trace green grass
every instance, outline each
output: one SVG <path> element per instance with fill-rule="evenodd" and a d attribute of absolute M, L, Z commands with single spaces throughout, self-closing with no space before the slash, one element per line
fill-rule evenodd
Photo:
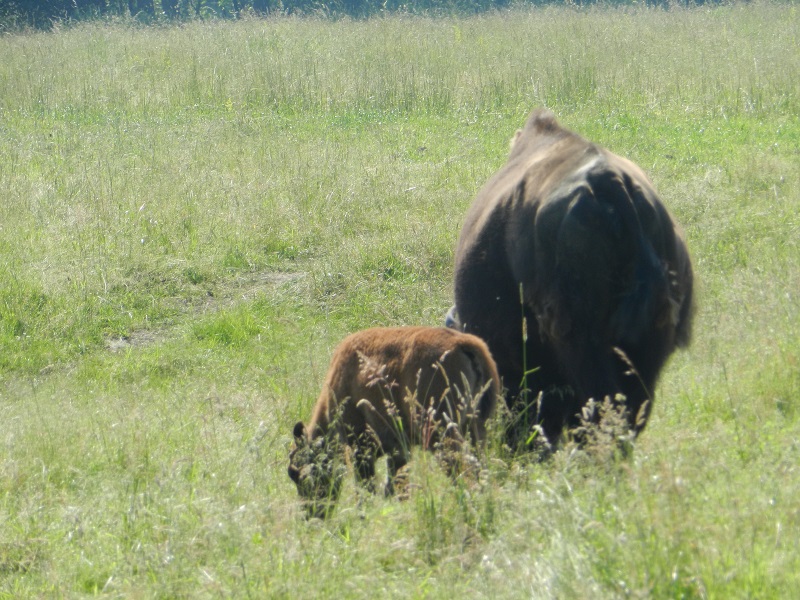
<path fill-rule="evenodd" d="M 800 246 L 800 57 L 797 6 L 759 2 L 688 10 L 542 8 L 463 18 L 387 17 L 363 21 L 284 18 L 189 24 L 175 28 L 95 23 L 47 34 L 4 35 L 0 45 L 0 597 L 322 597 L 402 597 L 584 598 L 787 598 L 800 585 L 800 477 Z M 686 231 L 697 274 L 699 309 L 692 348 L 675 355 L 662 376 L 650 422 L 627 462 L 609 462 L 568 448 L 543 464 L 504 454 L 496 436 L 490 447 L 484 485 L 452 484 L 431 457 L 415 454 L 408 502 L 362 495 L 349 479 L 333 519 L 307 523 L 286 470 L 293 423 L 308 418 L 335 343 L 349 332 L 372 325 L 439 324 L 451 302 L 452 254 L 464 213 L 479 187 L 505 160 L 509 140 L 534 105 L 552 107 L 564 124 L 640 163 Z"/>

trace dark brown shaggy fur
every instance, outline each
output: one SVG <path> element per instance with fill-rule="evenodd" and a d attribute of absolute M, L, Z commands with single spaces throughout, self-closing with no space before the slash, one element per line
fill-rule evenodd
<path fill-rule="evenodd" d="M 447 322 L 487 341 L 507 391 L 506 402 L 524 425 L 523 431 L 510 431 L 510 442 L 528 436 L 531 425 L 540 425 L 550 442 L 557 440 L 564 427 L 576 427 L 587 400 L 622 397 L 634 433 L 645 426 L 657 377 L 674 348 L 690 343 L 693 271 L 682 233 L 658 197 L 649 179 L 637 165 L 563 128 L 549 111 L 538 109 L 531 114 L 524 128 L 516 134 L 508 161 L 483 187 L 468 212 L 458 242 L 455 264 L 455 305 Z"/>

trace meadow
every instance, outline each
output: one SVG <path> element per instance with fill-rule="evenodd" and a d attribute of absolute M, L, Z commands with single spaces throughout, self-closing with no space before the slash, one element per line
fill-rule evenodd
<path fill-rule="evenodd" d="M 547 7 L 447 18 L 392 16 L 361 21 L 282 17 L 164 27 L 108 21 L 0 38 L 0 598 L 80 597 L 171 598 L 455 597 L 535 598 L 789 598 L 800 587 L 800 77 L 800 23 L 796 3 L 754 2 L 687 9 Z M 506 160 L 510 138 L 533 107 L 551 107 L 563 124 L 642 165 L 685 230 L 699 283 L 693 346 L 674 355 L 661 377 L 650 422 L 628 458 L 566 446 L 544 463 L 506 451 L 496 430 L 479 481 L 451 483 L 431 456 L 416 452 L 411 470 L 412 494 L 405 502 L 362 493 L 349 478 L 336 512 L 329 521 L 306 520 L 286 470 L 293 423 L 308 418 L 336 342 L 348 333 L 372 325 L 441 324 L 452 299 L 452 253 L 464 214 L 479 187 Z"/>

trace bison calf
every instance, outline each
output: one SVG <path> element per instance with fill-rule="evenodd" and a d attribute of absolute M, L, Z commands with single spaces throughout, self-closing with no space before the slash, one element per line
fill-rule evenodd
<path fill-rule="evenodd" d="M 496 366 L 485 343 L 477 337 L 445 328 L 402 327 L 369 329 L 351 335 L 342 341 L 335 351 L 321 392 L 308 425 L 298 422 L 293 431 L 295 446 L 291 452 L 288 471 L 306 505 L 310 516 L 325 517 L 338 498 L 345 468 L 339 459 L 341 444 L 350 446 L 357 479 L 372 488 L 376 457 L 386 455 L 388 468 L 387 494 L 392 493 L 397 471 L 407 463 L 411 444 L 429 449 L 446 438 L 459 446 L 466 433 L 477 443 L 485 440 L 486 422 L 494 412 L 500 387 Z"/>

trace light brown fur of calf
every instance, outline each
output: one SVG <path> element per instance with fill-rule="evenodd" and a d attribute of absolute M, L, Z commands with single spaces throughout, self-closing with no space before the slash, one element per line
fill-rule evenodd
<path fill-rule="evenodd" d="M 429 450 L 445 437 L 459 444 L 468 435 L 473 442 L 480 443 L 486 438 L 486 420 L 493 415 L 501 388 L 495 364 L 484 342 L 475 336 L 444 328 L 418 327 L 371 328 L 351 335 L 337 347 L 308 427 L 298 422 L 294 428 L 295 446 L 290 455 L 289 475 L 297 485 L 300 495 L 310 501 L 321 500 L 323 495 L 335 502 L 341 485 L 337 475 L 328 472 L 332 467 L 321 468 L 320 463 L 330 465 L 328 445 L 333 444 L 329 452 L 337 452 L 335 444 L 341 442 L 351 447 L 357 478 L 369 485 L 375 473 L 375 459 L 383 454 L 387 457 L 389 476 L 386 492 L 391 493 L 394 475 L 407 463 L 409 446 L 417 444 Z M 310 507 L 313 515 L 325 516 L 327 509 L 322 511 Z M 308 480 L 316 476 L 324 485 Z M 324 461 L 318 460 L 321 452 L 325 457 Z"/>

